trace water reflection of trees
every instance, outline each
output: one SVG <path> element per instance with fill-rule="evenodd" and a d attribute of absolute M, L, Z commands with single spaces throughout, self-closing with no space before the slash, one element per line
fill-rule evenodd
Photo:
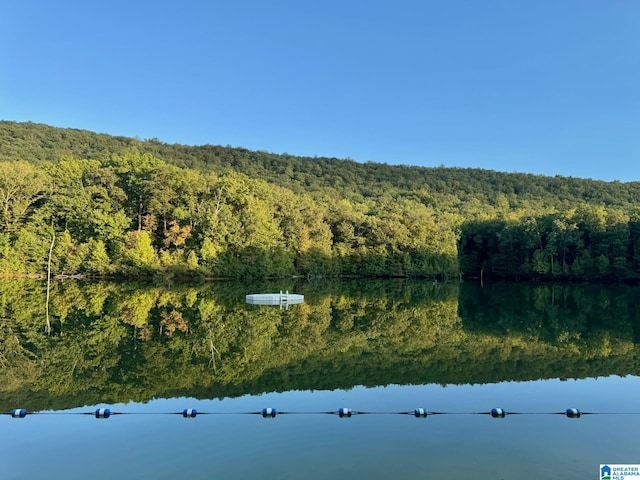
<path fill-rule="evenodd" d="M 208 398 L 297 389 L 331 389 L 367 385 L 442 383 L 478 383 L 558 377 L 579 377 L 638 373 L 638 289 L 572 285 L 567 286 L 495 284 L 480 288 L 476 286 L 412 281 L 361 281 L 292 285 L 216 283 L 165 286 L 67 281 L 54 284 L 51 299 L 52 334 L 45 332 L 45 284 L 32 280 L 1 280 L 0 285 L 0 403 L 5 411 L 18 405 L 33 409 L 60 408 L 103 402 L 145 401 L 154 397 L 185 395 Z M 244 304 L 244 293 L 275 290 L 280 288 L 305 292 L 306 302 L 288 310 Z"/>

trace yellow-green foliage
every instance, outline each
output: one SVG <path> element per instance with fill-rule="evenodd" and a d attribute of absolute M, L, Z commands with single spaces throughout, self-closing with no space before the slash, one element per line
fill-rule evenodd
<path fill-rule="evenodd" d="M 20 399 L 29 408 L 71 407 L 81 403 L 144 401 L 157 396 L 172 395 L 217 397 L 293 389 L 350 388 L 356 385 L 383 385 L 391 383 L 471 383 L 637 373 L 638 349 L 633 337 L 637 326 L 636 289 L 585 285 L 559 286 L 496 285 L 484 286 L 417 282 L 371 281 L 319 283 L 305 289 L 305 303 L 285 309 L 244 304 L 244 294 L 252 288 L 244 283 L 210 283 L 199 287 L 174 285 L 170 288 L 130 283 L 53 282 L 49 309 L 52 332 L 46 333 L 44 281 L 0 279 L 0 376 L 0 406 L 10 410 L 12 399 Z"/>
<path fill-rule="evenodd" d="M 54 274 L 205 276 L 256 278 L 298 275 L 436 276 L 531 277 L 579 279 L 634 280 L 640 278 L 640 182 L 622 183 L 455 168 L 426 168 L 365 163 L 327 158 L 307 158 L 215 146 L 190 147 L 97 134 L 90 132 L 0 121 L 0 273 L 42 273 L 46 271 L 49 240 L 53 229 L 60 243 L 53 260 Z"/>

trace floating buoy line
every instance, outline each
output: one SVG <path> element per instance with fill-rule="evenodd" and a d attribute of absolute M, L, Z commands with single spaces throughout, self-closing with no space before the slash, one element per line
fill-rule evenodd
<path fill-rule="evenodd" d="M 28 415 L 89 415 L 101 419 L 106 419 L 116 415 L 180 415 L 185 418 L 194 418 L 199 415 L 260 415 L 264 418 L 274 418 L 279 415 L 295 414 L 304 415 L 336 415 L 342 418 L 348 418 L 359 415 L 400 415 L 413 416 L 417 418 L 424 418 L 434 415 L 488 415 L 494 418 L 504 418 L 509 415 L 563 415 L 569 418 L 579 418 L 583 415 L 636 415 L 640 412 L 583 412 L 576 408 L 568 408 L 564 411 L 554 412 L 509 412 L 502 408 L 493 408 L 489 411 L 475 412 L 450 412 L 430 411 L 424 408 L 416 408 L 412 411 L 397 411 L 381 412 L 357 411 L 346 407 L 342 407 L 334 411 L 299 412 L 293 411 L 278 411 L 274 408 L 268 407 L 259 411 L 241 412 L 200 412 L 193 408 L 187 408 L 179 412 L 114 412 L 104 407 L 88 412 L 66 412 L 62 411 L 54 412 L 28 412 L 23 408 L 17 408 L 7 413 L 0 413 L 0 415 L 9 415 L 13 418 L 24 418 Z"/>

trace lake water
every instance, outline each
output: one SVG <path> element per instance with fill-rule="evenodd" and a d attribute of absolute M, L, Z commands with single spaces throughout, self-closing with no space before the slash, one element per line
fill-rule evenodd
<path fill-rule="evenodd" d="M 47 322 L 44 285 L 35 281 L 1 280 L 0 285 L 0 449 L 1 479 L 214 478 L 331 478 L 576 479 L 599 478 L 599 464 L 640 464 L 640 377 L 640 306 L 638 288 L 584 285 L 452 284 L 413 281 L 277 282 L 248 285 L 229 283 L 160 286 L 95 282 L 61 282 L 53 287 Z M 305 303 L 284 308 L 244 304 L 244 294 L 282 290 L 305 294 Z M 121 414 L 98 420 L 93 413 L 100 406 Z M 23 407 L 29 412 L 25 418 L 11 418 L 9 411 Z M 496 406 L 512 413 L 493 419 L 488 412 Z M 563 414 L 570 407 L 589 413 L 573 419 Z M 181 411 L 193 407 L 200 413 L 194 418 L 183 418 Z M 279 411 L 275 418 L 262 418 L 263 407 Z M 356 412 L 349 418 L 336 414 L 343 406 Z M 413 416 L 416 407 L 431 412 L 425 419 Z"/>

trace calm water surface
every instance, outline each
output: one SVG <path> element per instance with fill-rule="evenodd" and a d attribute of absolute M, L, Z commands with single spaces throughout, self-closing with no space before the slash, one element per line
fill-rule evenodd
<path fill-rule="evenodd" d="M 418 282 L 368 282 L 154 287 L 150 286 L 68 283 L 57 286 L 48 333 L 41 311 L 41 284 L 11 282 L 2 283 L 1 365 L 4 382 L 0 389 L 0 453 L 3 479 L 52 478 L 315 478 L 596 479 L 600 463 L 639 463 L 640 403 L 637 289 L 587 286 L 437 285 Z M 283 289 L 304 293 L 306 302 L 286 310 L 245 305 L 243 294 Z M 93 412 L 98 406 L 129 414 L 102 419 L 77 413 Z M 497 419 L 485 413 L 495 406 L 523 414 Z M 419 407 L 444 414 L 422 418 L 401 414 Z M 292 413 L 265 419 L 254 413 L 266 407 Z M 186 408 L 212 413 L 191 418 L 167 414 Z M 15 420 L 5 413 L 20 406 L 37 413 Z M 573 420 L 560 413 L 571 406 L 592 414 Z M 364 413 L 344 419 L 333 413 L 342 406 Z"/>

